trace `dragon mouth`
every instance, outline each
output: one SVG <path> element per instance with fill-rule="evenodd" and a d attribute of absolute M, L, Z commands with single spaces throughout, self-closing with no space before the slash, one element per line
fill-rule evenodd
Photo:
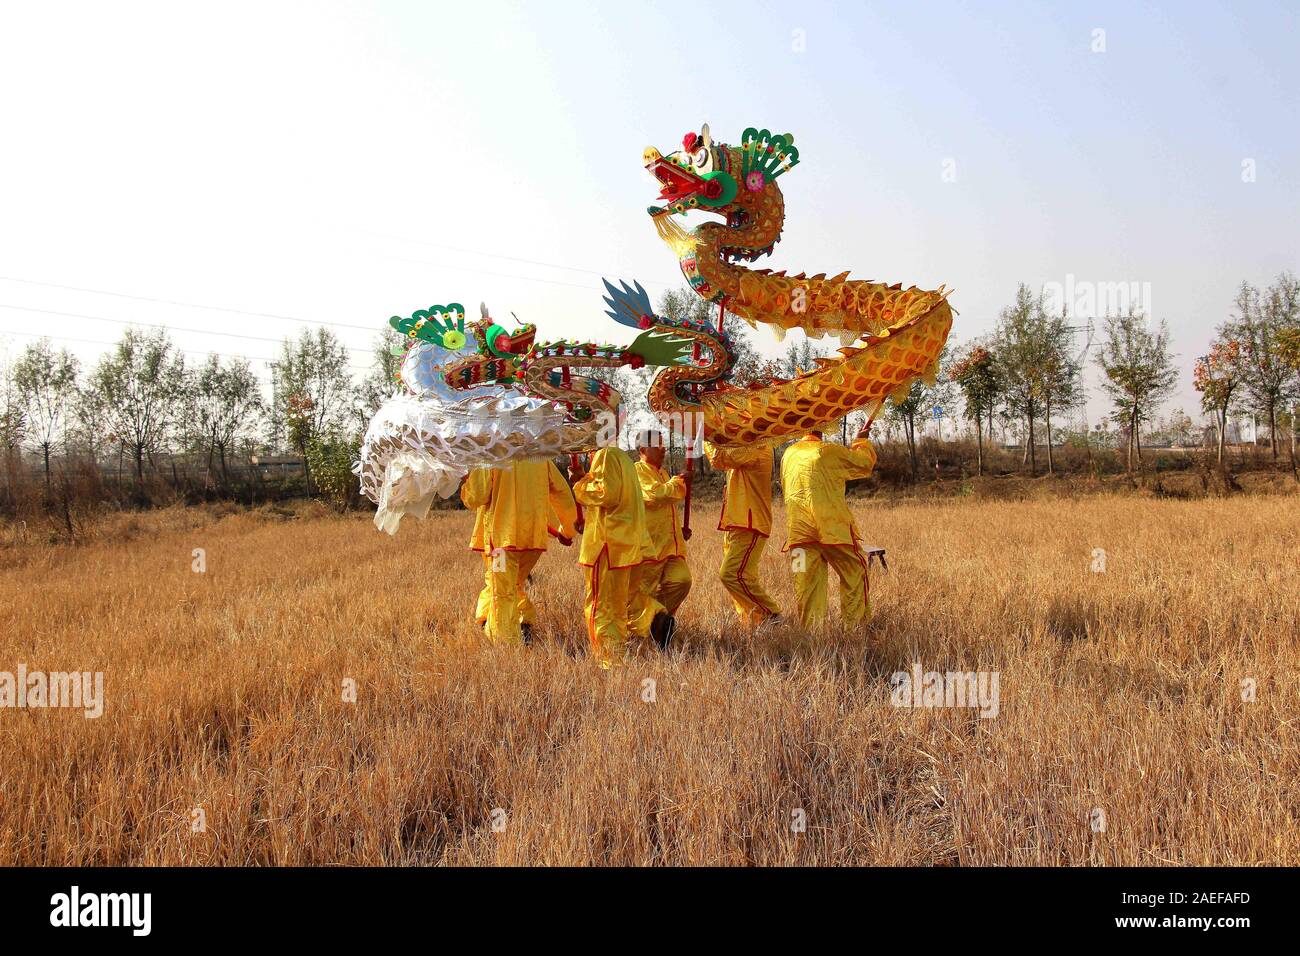
<path fill-rule="evenodd" d="M 671 159 L 659 156 L 647 163 L 645 167 L 660 185 L 659 200 L 667 205 L 650 207 L 651 216 L 657 217 L 686 212 L 691 209 L 708 208 L 700 202 L 700 198 L 715 199 L 721 194 L 721 184 L 714 180 L 706 179 Z"/>
<path fill-rule="evenodd" d="M 536 333 L 536 328 L 531 326 L 516 330 L 515 334 L 501 334 L 493 341 L 493 346 L 497 351 L 514 355 L 524 355 L 533 347 Z"/>

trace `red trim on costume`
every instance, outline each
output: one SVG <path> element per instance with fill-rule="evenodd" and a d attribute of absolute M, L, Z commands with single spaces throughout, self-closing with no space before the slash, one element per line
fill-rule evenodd
<path fill-rule="evenodd" d="M 766 611 L 767 607 L 755 599 L 747 586 L 745 579 L 745 571 L 750 557 L 757 540 L 757 534 L 752 539 L 738 568 L 737 577 L 739 583 L 746 597 L 755 607 Z"/>
<path fill-rule="evenodd" d="M 737 469 L 727 469 L 729 476 L 727 481 L 724 485 L 721 510 L 717 530 L 724 531 L 751 531 L 765 538 L 770 537 L 770 531 L 765 533 L 753 527 L 752 508 L 748 510 L 747 518 L 748 522 L 747 526 L 734 525 L 726 525 L 722 523 L 725 518 L 727 495 L 731 481 L 729 473 Z"/>
<path fill-rule="evenodd" d="M 596 625 L 595 621 L 599 598 L 599 559 L 592 567 L 592 590 L 589 613 L 587 617 L 589 641 L 595 651 L 600 651 L 599 641 L 596 634 Z"/>

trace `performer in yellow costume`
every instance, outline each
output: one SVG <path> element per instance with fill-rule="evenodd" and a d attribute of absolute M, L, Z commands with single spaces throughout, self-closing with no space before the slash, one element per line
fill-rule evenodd
<path fill-rule="evenodd" d="M 771 487 L 774 455 L 770 444 L 735 447 L 720 447 L 705 441 L 705 453 L 711 465 L 728 473 L 718 529 L 724 531 L 723 556 L 719 572 L 720 581 L 728 592 L 743 623 L 754 625 L 775 622 L 780 618 L 778 605 L 762 586 L 759 576 L 761 558 L 771 531 Z"/>
<path fill-rule="evenodd" d="M 525 590 L 526 579 L 548 545 L 548 535 L 553 533 L 563 541 L 570 541 L 575 533 L 576 509 L 573 495 L 560 472 L 549 459 L 523 459 L 503 468 L 477 469 L 469 474 L 460 493 L 465 506 L 482 510 L 481 533 L 478 520 L 474 531 L 479 538 L 470 545 L 484 554 L 487 597 L 485 632 L 494 642 L 519 643 L 528 641 L 537 613 Z"/>
<path fill-rule="evenodd" d="M 627 453 L 617 447 L 603 447 L 593 454 L 588 474 L 576 464 L 570 468 L 574 495 L 585 510 L 583 537 L 579 557 L 586 581 L 585 617 L 593 655 L 604 668 L 623 662 L 625 656 L 629 614 L 629 587 L 634 568 L 641 563 L 647 534 L 645 509 L 635 468 Z"/>
<path fill-rule="evenodd" d="M 672 476 L 662 467 L 665 451 L 661 436 L 654 432 L 644 432 L 638 439 L 638 459 L 635 468 L 643 497 L 650 545 L 634 575 L 634 587 L 630 602 L 629 630 L 640 637 L 652 636 L 661 649 L 667 649 L 676 628 L 675 613 L 690 591 L 692 580 L 686 557 L 686 542 L 680 525 L 677 504 L 685 498 L 690 478 L 690 473 Z"/>
<path fill-rule="evenodd" d="M 484 573 L 483 586 L 478 597 L 475 610 L 475 623 L 481 626 L 486 626 L 490 601 L 491 571 L 491 562 L 490 549 L 485 548 L 484 527 L 488 512 L 487 503 L 474 507 L 475 519 L 470 542 L 470 549 L 482 553 Z M 490 469 L 480 467 L 472 470 L 461 485 L 460 496 L 463 504 L 470 509 L 469 500 L 487 500 L 490 496 Z"/>
<path fill-rule="evenodd" d="M 860 628 L 870 616 L 867 564 L 859 548 L 857 528 L 844 496 L 845 481 L 869 476 L 875 464 L 877 453 L 867 438 L 871 424 L 869 420 L 850 447 L 823 441 L 820 431 L 811 432 L 784 451 L 781 473 L 788 529 L 785 551 L 790 551 L 801 623 L 808 629 L 824 619 L 827 609 L 828 563 L 840 579 L 841 611 L 845 629 Z"/>

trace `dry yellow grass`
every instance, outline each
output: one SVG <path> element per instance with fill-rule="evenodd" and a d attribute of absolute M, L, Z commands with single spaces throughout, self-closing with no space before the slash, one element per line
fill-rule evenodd
<path fill-rule="evenodd" d="M 682 611 L 682 647 L 668 659 L 646 649 L 616 674 L 598 672 L 585 656 L 575 552 L 554 547 L 535 573 L 540 645 L 526 650 L 483 646 L 465 619 L 479 583 L 479 562 L 465 550 L 468 515 L 442 512 L 387 539 L 360 517 L 181 511 L 122 518 L 88 545 L 48 547 L 11 530 L 0 553 L 0 669 L 104 670 L 108 709 L 97 721 L 69 711 L 0 710 L 0 864 L 749 864 L 1300 864 L 1300 680 L 1300 497 L 1176 502 L 1102 496 L 1078 500 L 856 506 L 869 538 L 890 547 L 892 574 L 872 574 L 877 615 L 866 641 L 790 629 L 754 638 L 737 630 L 714 574 L 721 538 L 702 527 L 691 547 L 696 589 Z M 889 675 L 917 660 L 926 668 L 1000 671 L 1001 714 L 987 721 L 966 710 L 904 710 L 889 705 Z M 788 573 L 772 548 L 763 571 L 786 607 L 793 601 Z M 1107 550 L 1106 573 L 1089 572 L 1093 548 Z M 191 572 L 192 548 L 206 549 L 207 573 Z M 358 702 L 342 701 L 343 679 L 356 679 Z M 191 832 L 192 809 L 205 810 L 207 832 Z M 1257 681 L 1257 700 L 1242 702 L 1242 679 Z M 1094 807 L 1106 813 L 1104 833 L 1089 826 Z M 807 832 L 791 829 L 795 809 L 806 811 Z M 655 680 L 655 703 L 642 701 L 646 678 Z"/>

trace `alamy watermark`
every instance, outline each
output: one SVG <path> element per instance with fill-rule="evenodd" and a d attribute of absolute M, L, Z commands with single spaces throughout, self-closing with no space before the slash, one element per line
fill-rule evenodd
<path fill-rule="evenodd" d="M 1110 316 L 1125 315 L 1131 313 L 1145 315 L 1148 319 L 1154 315 L 1151 283 L 1137 280 L 1099 281 L 1077 279 L 1073 273 L 1065 275 L 1065 282 L 1047 281 L 1042 287 L 1044 309 L 1050 315 L 1059 315 L 1065 312 L 1075 319 L 1094 319 Z"/>
<path fill-rule="evenodd" d="M 923 671 L 921 663 L 914 663 L 911 670 L 895 672 L 891 678 L 891 704 L 896 707 L 925 708 L 968 708 L 977 709 L 981 718 L 996 718 L 1000 710 L 1000 671 Z"/>
<path fill-rule="evenodd" d="M 46 672 L 37 670 L 29 671 L 25 664 L 19 664 L 17 672 L 0 671 L 0 708 L 31 709 L 58 708 L 81 709 L 86 718 L 98 718 L 104 713 L 104 672 Z"/>
<path fill-rule="evenodd" d="M 61 928 L 92 927 L 129 927 L 135 937 L 149 936 L 151 931 L 151 893 L 145 892 L 100 893 L 83 892 L 74 884 L 67 893 L 56 893 L 50 898 L 51 911 L 49 921 L 51 926 Z"/>

